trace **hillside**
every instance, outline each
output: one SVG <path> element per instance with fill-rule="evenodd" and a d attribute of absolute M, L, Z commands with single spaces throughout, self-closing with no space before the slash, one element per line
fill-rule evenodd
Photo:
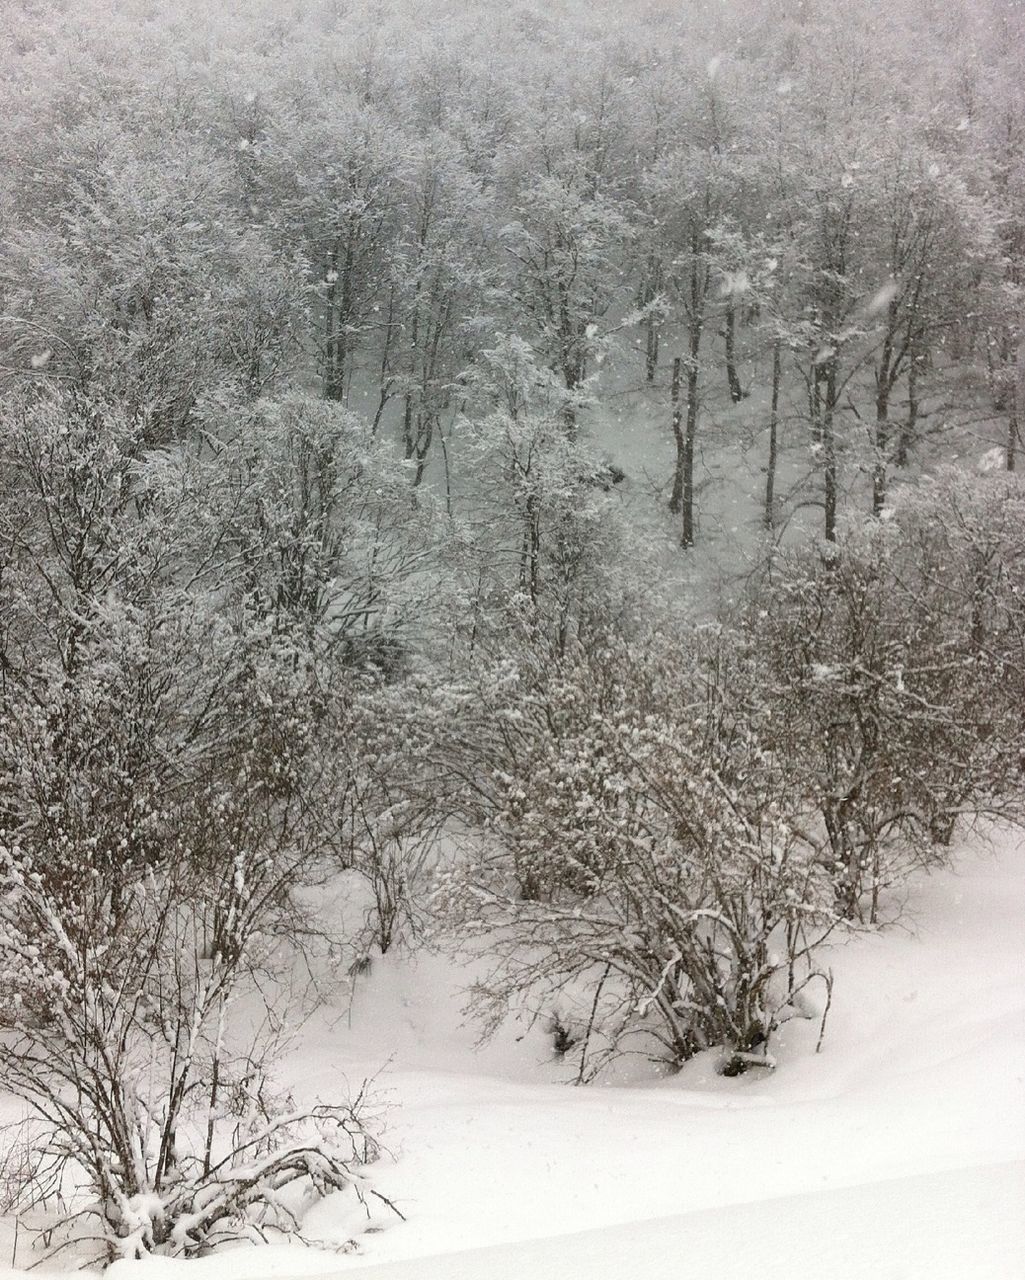
<path fill-rule="evenodd" d="M 1022 1189 L 1022 831 L 1025 827 L 1025 109 L 1022 0 L 691 0 L 0 0 L 0 847 L 0 1256 L 13 1266 L 265 1278 L 382 1267 L 384 1275 L 642 1274 L 1015 1275 L 1023 1239 L 1007 1226 Z"/>

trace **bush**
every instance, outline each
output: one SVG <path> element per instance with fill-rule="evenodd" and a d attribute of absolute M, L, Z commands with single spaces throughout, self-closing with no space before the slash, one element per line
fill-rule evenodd
<path fill-rule="evenodd" d="M 516 749 L 501 756 L 485 851 L 461 887 L 464 917 L 499 963 L 477 997 L 500 1013 L 516 998 L 540 1012 L 565 985 L 588 986 L 594 991 L 591 1024 L 581 1047 L 581 1073 L 591 1074 L 607 1056 L 632 1044 L 676 1066 L 703 1049 L 723 1047 L 731 1070 L 767 1062 L 768 1043 L 797 993 L 815 974 L 811 953 L 834 926 L 828 882 L 790 824 L 790 787 L 761 745 L 733 692 L 744 680 L 731 670 L 730 645 L 720 637 L 573 653 L 544 684 L 505 712 L 516 733 Z"/>
<path fill-rule="evenodd" d="M 89 1243 L 100 1261 L 146 1253 L 193 1254 L 223 1239 L 261 1236 L 269 1229 L 298 1230 L 308 1199 L 346 1188 L 367 1194 L 361 1168 L 376 1150 L 358 1103 L 297 1109 L 273 1098 L 264 1054 L 272 1049 L 233 1027 L 233 1007 L 260 995 L 249 979 L 261 961 L 260 933 L 271 901 L 282 894 L 296 869 L 268 856 L 267 841 L 222 794 L 210 793 L 197 807 L 195 828 L 180 830 L 178 848 L 129 883 L 122 882 L 118 929 L 110 931 L 110 878 L 88 839 L 79 843 L 76 878 L 55 884 L 17 844 L 0 847 L 0 994 L 4 1032 L 0 1047 L 0 1085 L 28 1103 L 36 1118 L 36 1158 L 22 1195 L 29 1201 L 59 1191 L 72 1206 L 56 1228 L 63 1246 Z M 199 825 L 216 829 L 232 855 L 217 873 L 199 869 L 186 853 Z"/>
<path fill-rule="evenodd" d="M 944 475 L 935 483 L 903 497 L 896 520 L 849 529 L 836 544 L 779 558 L 742 621 L 745 643 L 771 711 L 762 736 L 804 801 L 808 818 L 805 828 L 833 879 L 837 908 L 845 917 L 877 919 L 881 892 L 917 863 L 936 859 L 960 818 L 1015 812 L 1022 743 L 1022 524 L 1025 502 L 1016 482 Z"/>
<path fill-rule="evenodd" d="M 320 513 L 285 546 L 275 531 L 239 515 L 258 482 L 180 451 L 146 452 L 140 426 L 111 409 L 50 393 L 13 399 L 0 432 L 6 502 L 0 515 L 0 582 L 5 626 L 0 635 L 0 1031 L 0 1085 L 25 1099 L 37 1117 L 40 1163 L 28 1179 L 28 1198 L 62 1186 L 76 1193 L 66 1240 L 93 1239 L 101 1259 L 144 1251 L 194 1252 L 221 1238 L 300 1220 L 301 1195 L 362 1184 L 358 1166 L 374 1145 L 348 1104 L 300 1110 L 272 1101 L 263 1045 L 242 1030 L 256 1008 L 256 1024 L 275 1022 L 255 980 L 284 936 L 295 941 L 300 925 L 292 893 L 326 862 L 326 836 L 317 822 L 332 778 L 319 753 L 327 706 L 346 697 L 346 682 L 327 679 L 329 629 L 314 590 L 330 576 L 314 553 Z M 280 466 L 303 510 L 309 455 L 301 429 L 289 420 L 280 434 L 300 441 Z M 257 479 L 269 491 L 270 461 Z M 280 582 L 266 566 L 281 562 Z"/>

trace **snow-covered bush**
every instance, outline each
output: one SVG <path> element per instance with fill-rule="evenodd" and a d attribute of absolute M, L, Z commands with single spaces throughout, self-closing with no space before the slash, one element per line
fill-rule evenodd
<path fill-rule="evenodd" d="M 192 1254 L 228 1238 L 263 1238 L 268 1231 L 297 1231 L 310 1200 L 345 1187 L 367 1194 L 361 1168 L 376 1150 L 359 1103 L 296 1108 L 286 1099 L 275 1099 L 265 1057 L 270 1048 L 243 1030 L 259 997 L 248 978 L 261 959 L 260 932 L 269 895 L 281 889 L 282 873 L 254 843 L 248 844 L 216 796 L 202 820 L 221 828 L 226 852 L 219 874 L 196 870 L 184 846 L 123 889 L 120 925 L 110 931 L 106 876 L 83 846 L 77 879 L 55 891 L 17 843 L 0 847 L 0 1019 L 0 1084 L 32 1109 L 35 1157 L 25 1174 L 21 1204 L 57 1195 L 67 1208 L 60 1223 L 47 1222 L 52 1247 L 76 1246 L 102 1261 L 147 1253 Z"/>
<path fill-rule="evenodd" d="M 581 1028 L 583 1073 L 593 1069 L 587 1055 L 600 1043 L 614 1053 L 632 1045 L 675 1065 L 710 1047 L 724 1048 L 728 1071 L 765 1062 L 768 1043 L 799 989 L 814 977 L 813 949 L 835 925 L 828 883 L 811 849 L 792 828 L 791 790 L 735 696 L 747 673 L 733 671 L 729 644 L 717 636 L 573 652 L 543 683 L 509 704 L 502 713 L 515 746 L 502 754 L 494 773 L 495 801 L 484 839 L 484 853 L 460 885 L 464 930 L 472 930 L 499 963 L 477 995 L 499 1012 L 513 999 L 540 1011 L 565 984 L 590 986 L 594 1000 L 590 1028 Z"/>
<path fill-rule="evenodd" d="M 222 579 L 223 603 L 243 616 L 242 627 L 258 620 L 338 667 L 373 667 L 390 673 L 400 668 L 403 652 L 430 617 L 429 590 L 421 575 L 433 539 L 432 506 L 426 494 L 411 507 L 408 476 L 367 424 L 338 405 L 297 393 L 258 403 L 235 416 L 228 432 L 222 419 L 211 424 L 210 504 L 202 516 L 206 542 L 217 547 L 227 571 Z"/>
<path fill-rule="evenodd" d="M 838 908 L 846 917 L 877 917 L 880 892 L 918 862 L 937 857 L 959 817 L 1012 812 L 1017 804 L 1022 742 L 1023 566 L 1021 529 L 1025 506 L 1020 486 L 1013 478 L 945 476 L 901 497 L 895 519 L 847 529 L 835 544 L 778 558 L 742 625 L 769 710 L 763 736 L 809 812 L 805 831 L 820 844 L 822 861 L 832 875 Z"/>
<path fill-rule="evenodd" d="M 447 813 L 443 788 L 434 789 L 437 774 L 428 755 L 431 745 L 415 701 L 416 690 L 404 682 L 393 688 L 362 680 L 360 689 L 343 713 L 324 749 L 324 779 L 319 820 L 336 865 L 357 875 L 367 892 L 361 929 L 351 941 L 360 959 L 376 950 L 385 955 L 396 943 L 412 944 L 420 938 L 426 925 L 428 892 L 440 831 Z"/>
<path fill-rule="evenodd" d="M 34 1145 L 39 1156 L 22 1194 L 29 1201 L 58 1191 L 69 1206 L 58 1239 L 78 1247 L 90 1239 L 100 1259 L 148 1251 L 192 1253 L 221 1239 L 296 1228 L 309 1196 L 362 1184 L 357 1167 L 373 1145 L 348 1105 L 300 1108 L 274 1097 L 266 1061 L 273 1046 L 247 1028 L 282 1024 L 267 1003 L 275 989 L 273 956 L 299 925 L 292 892 L 308 878 L 321 847 L 308 801 L 321 778 L 311 767 L 309 700 L 291 648 L 242 644 L 222 626 L 201 627 L 184 612 L 173 619 L 109 606 L 81 644 L 76 676 L 34 702 L 15 689 L 6 689 L 0 758 L 7 784 L 0 859 L 0 1086 L 25 1099 L 36 1118 Z"/>
<path fill-rule="evenodd" d="M 914 620 L 915 665 L 901 675 L 912 700 L 907 712 L 928 748 L 913 744 L 923 762 L 916 774 L 918 803 L 935 839 L 946 844 L 958 818 L 982 812 L 1019 816 L 1025 725 L 1025 491 L 1019 478 L 1006 472 L 976 477 L 945 470 L 932 481 L 902 492 L 895 518 L 903 547 L 901 573 L 894 591 L 903 615 Z"/>
<path fill-rule="evenodd" d="M 909 804 L 903 745 L 900 675 L 905 657 L 901 634 L 894 626 L 891 530 L 884 528 L 868 535 L 869 546 L 853 536 L 816 553 L 798 555 L 778 566 L 747 624 L 748 641 L 758 658 L 769 708 L 765 741 L 796 788 L 807 811 L 807 829 L 833 882 L 837 910 L 850 919 L 860 914 L 868 893 L 874 918 L 880 890 L 906 871 L 909 861 L 903 827 Z"/>
<path fill-rule="evenodd" d="M 0 636 L 0 849 L 0 1086 L 24 1098 L 38 1119 L 39 1163 L 25 1190 L 29 1197 L 58 1185 L 75 1197 L 66 1223 L 70 1239 L 94 1238 L 101 1257 L 141 1251 L 189 1252 L 226 1236 L 295 1225 L 302 1213 L 300 1182 L 310 1194 L 356 1184 L 366 1136 L 347 1106 L 295 1110 L 272 1100 L 261 1049 L 245 1026 L 275 1024 L 253 977 L 308 924 L 297 915 L 293 893 L 327 857 L 320 800 L 332 781 L 318 737 L 329 703 L 346 697 L 345 660 L 316 594 L 338 570 L 314 553 L 332 543 L 305 464 L 307 439 L 276 452 L 266 440 L 245 445 L 261 464 L 242 470 L 226 464 L 243 446 L 236 440 L 198 452 L 146 450 L 143 424 L 110 407 L 38 390 L 7 405 L 0 442 L 5 502 L 0 509 L 0 588 L 5 626 Z M 261 498 L 282 495 L 277 515 Z M 285 442 L 302 434 L 287 418 Z"/>

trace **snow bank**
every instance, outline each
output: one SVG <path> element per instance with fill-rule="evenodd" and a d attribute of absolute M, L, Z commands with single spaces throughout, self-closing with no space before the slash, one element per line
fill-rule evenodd
<path fill-rule="evenodd" d="M 575 1089 L 555 1082 L 572 1074 L 573 1063 L 559 1063 L 541 1030 L 510 1027 L 478 1054 L 472 1028 L 460 1025 L 457 989 L 465 977 L 435 956 L 402 965 L 388 957 L 359 983 L 351 1009 L 324 1018 L 286 1069 L 297 1094 L 329 1095 L 390 1063 L 377 1086 L 394 1103 L 384 1140 L 395 1157 L 373 1167 L 373 1181 L 409 1218 L 403 1223 L 382 1214 L 369 1224 L 344 1197 L 332 1197 L 311 1210 L 304 1228 L 326 1248 L 244 1248 L 190 1263 L 118 1263 L 111 1280 L 263 1280 L 342 1273 L 382 1280 L 587 1278 L 742 1277 L 1021 1280 L 1025 1273 L 1025 856 L 1017 838 L 1005 837 L 994 848 L 964 851 L 956 869 L 919 877 L 909 886 L 898 924 L 834 949 L 835 993 L 822 1054 L 814 1053 L 818 1022 L 792 1021 L 773 1044 L 779 1070 L 725 1081 L 707 1058 L 671 1078 Z"/>
<path fill-rule="evenodd" d="M 367 1280 L 598 1280 L 624 1280 L 635 1275 L 647 1280 L 681 1280 L 685 1277 L 715 1277 L 719 1280 L 797 1280 L 914 1280 L 1020 1280 L 1025 1274 L 1025 1162 L 919 1177 L 719 1209 L 580 1234 L 356 1269 L 345 1274 Z"/>
<path fill-rule="evenodd" d="M 792 1280 L 796 1277 L 835 1280 L 1018 1280 L 1025 1274 L 1025 1166 L 1025 1162 L 930 1175 L 735 1206 L 606 1229 L 376 1265 L 358 1265 L 343 1272 L 329 1255 L 276 1248 L 237 1250 L 192 1263 L 157 1261 L 115 1263 L 110 1280 L 279 1280 L 286 1276 L 352 1276 L 356 1280 L 599 1280 L 621 1280 L 637 1274 L 647 1280 L 680 1280 L 691 1275 L 722 1280 Z M 3 1271 L 1 1280 L 15 1280 L 16 1273 Z"/>

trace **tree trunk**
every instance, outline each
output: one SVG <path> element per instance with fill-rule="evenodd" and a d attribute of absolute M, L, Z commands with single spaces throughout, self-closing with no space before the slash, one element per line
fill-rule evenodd
<path fill-rule="evenodd" d="M 901 469 L 907 465 L 910 450 L 915 444 L 919 411 L 918 387 L 920 364 L 923 358 L 916 348 L 912 347 L 909 357 L 908 372 L 908 408 L 906 418 L 902 424 L 898 440 L 896 463 Z"/>
<path fill-rule="evenodd" d="M 577 438 L 578 428 L 576 407 L 572 399 L 583 383 L 586 371 L 581 360 L 572 359 L 564 363 L 563 373 L 566 389 L 571 398 L 567 400 L 563 412 L 566 435 L 571 442 L 575 442 Z"/>
<path fill-rule="evenodd" d="M 654 381 L 658 363 L 660 340 L 660 322 L 653 310 L 649 310 L 644 321 L 646 337 L 645 360 L 646 381 L 650 384 Z M 652 258 L 649 262 L 649 272 L 644 291 L 642 305 L 650 308 L 658 296 L 661 286 L 661 265 L 657 258 Z"/>
<path fill-rule="evenodd" d="M 699 359 L 708 286 L 708 268 L 702 257 L 704 233 L 696 224 L 691 229 L 691 258 L 688 307 L 688 330 L 687 397 L 686 424 L 683 446 L 682 511 L 681 547 L 687 549 L 694 545 L 694 497 L 693 468 L 698 409 Z"/>
<path fill-rule="evenodd" d="M 672 491 L 669 506 L 670 512 L 679 513 L 682 505 L 684 465 L 684 438 L 682 428 L 682 416 L 680 400 L 682 360 L 677 356 L 673 361 L 671 392 L 672 416 L 672 427 L 676 450 L 676 456 Z"/>
<path fill-rule="evenodd" d="M 687 408 L 684 444 L 681 546 L 685 549 L 694 545 L 694 486 L 693 481 L 694 455 L 698 408 L 698 356 L 701 334 L 701 326 L 699 322 L 692 326 L 690 349 L 691 353 L 687 373 Z"/>
<path fill-rule="evenodd" d="M 536 493 L 527 496 L 524 513 L 525 518 L 521 550 L 520 571 L 520 586 L 528 591 L 531 602 L 536 605 L 538 600 L 540 561 L 540 507 Z"/>
<path fill-rule="evenodd" d="M 353 331 L 350 327 L 354 319 L 353 282 L 355 249 L 351 230 L 347 242 L 341 278 L 341 302 L 335 336 L 336 350 L 334 362 L 336 370 L 337 394 L 334 398 L 344 400 L 346 396 L 351 356 L 350 348 L 354 339 Z"/>
<path fill-rule="evenodd" d="M 888 304 L 886 330 L 875 375 L 876 387 L 876 412 L 874 438 L 873 492 L 872 512 L 875 517 L 880 516 L 886 501 L 890 444 L 889 404 L 892 392 L 900 373 L 906 349 L 902 352 L 896 345 L 897 331 L 899 316 L 899 302 L 896 296 Z"/>
<path fill-rule="evenodd" d="M 809 411 L 812 428 L 812 445 L 821 445 L 823 437 L 822 419 L 823 413 L 822 384 L 824 375 L 819 365 L 815 364 L 812 369 L 811 378 L 809 385 Z"/>
<path fill-rule="evenodd" d="M 778 454 L 778 412 L 781 377 L 781 345 L 778 339 L 774 342 L 769 433 L 769 448 L 766 472 L 765 500 L 763 522 L 766 530 L 771 531 L 775 528 L 775 501 L 774 494 Z"/>
<path fill-rule="evenodd" d="M 413 425 L 413 396 L 411 391 L 407 391 L 404 396 L 403 421 L 402 435 L 404 460 L 409 461 L 415 456 L 415 439 Z"/>
<path fill-rule="evenodd" d="M 887 492 L 887 455 L 889 448 L 889 387 L 886 380 L 880 382 L 877 392 L 874 450 L 872 511 L 874 516 L 879 517 L 885 504 Z"/>
<path fill-rule="evenodd" d="M 342 399 L 338 365 L 337 329 L 339 321 L 337 307 L 338 283 L 338 247 L 336 242 L 329 258 L 328 278 L 329 282 L 325 298 L 325 318 L 324 369 L 323 386 L 325 399 L 336 401 Z"/>
<path fill-rule="evenodd" d="M 422 415 L 418 422 L 417 436 L 415 448 L 416 468 L 413 483 L 413 489 L 420 487 L 424 477 L 426 466 L 426 460 L 433 440 L 435 427 L 437 420 L 433 415 Z"/>
<path fill-rule="evenodd" d="M 834 414 L 836 398 L 836 373 L 835 362 L 831 360 L 826 379 L 826 393 L 822 417 L 822 445 L 824 468 L 824 507 L 825 511 L 824 534 L 826 540 L 832 542 L 836 540 L 837 480 L 837 468 L 834 429 Z"/>
<path fill-rule="evenodd" d="M 731 302 L 728 307 L 726 314 L 724 335 L 725 339 L 725 349 L 726 371 L 731 399 L 734 404 L 739 403 L 744 397 L 736 365 L 735 337 L 736 331 L 736 306 Z"/>
<path fill-rule="evenodd" d="M 658 362 L 660 337 L 658 325 L 653 315 L 649 313 L 645 320 L 646 334 L 646 341 L 645 364 L 646 380 L 649 384 L 654 382 Z"/>
<path fill-rule="evenodd" d="M 1011 472 L 1015 471 L 1019 438 L 1021 405 L 1025 404 L 1025 332 L 1019 340 L 1017 351 L 1016 368 L 1010 379 L 1008 431 L 1006 457 L 1006 469 Z"/>
<path fill-rule="evenodd" d="M 403 433 L 404 458 L 408 461 L 414 458 L 419 440 L 420 430 L 420 409 L 422 399 L 417 392 L 418 405 L 416 415 L 416 428 L 414 432 L 414 393 L 412 389 L 406 391 L 404 398 Z M 409 374 L 411 381 L 417 371 L 418 347 L 420 336 L 420 297 L 421 287 L 418 281 L 414 296 L 410 324 L 410 365 Z"/>
<path fill-rule="evenodd" d="M 376 438 L 384 412 L 393 394 L 395 380 L 391 370 L 391 362 L 393 339 L 397 326 L 395 322 L 395 291 L 393 286 L 390 291 L 384 333 L 384 340 L 380 365 L 379 398 L 371 426 L 372 435 Z"/>
<path fill-rule="evenodd" d="M 353 295 L 354 247 L 351 233 L 345 245 L 344 259 L 340 260 L 338 240 L 334 243 L 329 261 L 329 282 L 325 303 L 325 361 L 324 394 L 327 400 L 344 401 L 350 358 L 351 333 L 349 327 L 353 317 Z"/>

